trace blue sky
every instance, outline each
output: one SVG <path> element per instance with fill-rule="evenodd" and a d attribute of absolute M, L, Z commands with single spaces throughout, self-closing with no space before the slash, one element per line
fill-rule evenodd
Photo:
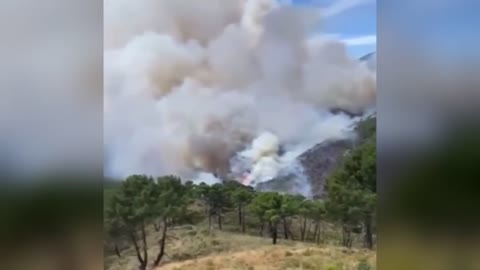
<path fill-rule="evenodd" d="M 282 2 L 290 2 L 297 5 L 304 5 L 323 8 L 328 15 L 323 23 L 323 25 L 319 26 L 319 31 L 329 34 L 337 36 L 345 42 L 351 55 L 355 57 L 359 57 L 376 50 L 376 36 L 377 28 L 376 21 L 377 17 L 376 10 L 376 0 L 289 0 L 285 0 Z"/>

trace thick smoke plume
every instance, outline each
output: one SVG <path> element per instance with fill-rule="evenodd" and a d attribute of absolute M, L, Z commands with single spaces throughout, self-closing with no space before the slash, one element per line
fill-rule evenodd
<path fill-rule="evenodd" d="M 324 140 L 347 137 L 352 120 L 346 115 L 329 113 L 330 109 L 335 108 L 358 113 L 374 105 L 375 95 L 375 75 L 364 65 L 348 56 L 344 44 L 312 34 L 321 24 L 321 14 L 318 10 L 279 5 L 273 0 L 105 0 L 104 108 L 106 171 L 109 176 L 122 177 L 135 173 L 158 175 L 175 174 L 192 179 L 205 179 L 209 182 L 215 182 L 220 178 L 232 177 L 247 184 L 267 180 L 294 166 L 296 157 L 311 146 Z"/>

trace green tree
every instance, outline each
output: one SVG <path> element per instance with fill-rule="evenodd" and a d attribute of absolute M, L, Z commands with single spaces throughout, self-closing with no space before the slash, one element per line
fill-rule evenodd
<path fill-rule="evenodd" d="M 314 231 L 313 238 L 314 242 L 319 243 L 320 241 L 322 231 L 321 230 L 321 222 L 325 217 L 327 212 L 326 210 L 324 201 L 320 200 L 316 200 L 311 202 L 310 211 L 309 215 L 313 222 L 314 226 Z"/>
<path fill-rule="evenodd" d="M 298 212 L 302 220 L 301 219 L 300 235 L 301 241 L 305 241 L 307 236 L 307 231 L 309 232 L 310 228 L 307 229 L 307 224 L 308 220 L 311 216 L 311 213 L 313 209 L 313 201 L 309 200 L 302 200 L 299 206 Z"/>
<path fill-rule="evenodd" d="M 182 184 L 180 178 L 173 176 L 165 176 L 157 179 L 154 192 L 153 191 L 152 203 L 156 216 L 160 217 L 162 224 L 162 235 L 160 241 L 159 240 L 160 249 L 154 262 L 154 267 L 159 264 L 165 253 L 166 240 L 168 227 L 173 226 L 176 220 L 182 217 L 187 211 L 187 207 L 191 199 L 188 187 Z"/>
<path fill-rule="evenodd" d="M 267 196 L 264 192 L 260 192 L 254 194 L 251 202 L 248 207 L 251 213 L 253 213 L 258 219 L 258 220 L 260 227 L 259 234 L 262 238 L 263 237 L 264 227 L 266 222 L 265 217 L 265 212 L 267 208 L 265 205 L 264 201 L 266 200 L 265 196 Z"/>
<path fill-rule="evenodd" d="M 284 238 L 289 240 L 289 235 L 292 240 L 294 240 L 293 234 L 290 229 L 289 223 L 289 219 L 294 216 L 299 214 L 300 208 L 305 199 L 303 196 L 299 195 L 291 195 L 287 194 L 285 195 L 281 195 L 282 199 L 282 205 L 280 213 L 280 217 L 283 225 Z"/>
<path fill-rule="evenodd" d="M 375 136 L 376 136 L 376 114 L 374 114 L 358 122 L 355 128 L 355 130 L 358 135 L 360 142 L 361 143 L 366 140 Z"/>
<path fill-rule="evenodd" d="M 218 229 L 221 230 L 223 229 L 223 217 L 225 212 L 232 207 L 232 203 L 226 188 L 223 184 L 218 183 L 213 185 L 208 189 L 207 196 L 208 203 L 210 206 L 211 213 L 214 213 L 217 217 Z"/>
<path fill-rule="evenodd" d="M 267 223 L 272 239 L 272 243 L 275 244 L 277 243 L 278 235 L 278 226 L 282 218 L 282 214 L 284 206 L 284 198 L 281 194 L 274 192 L 263 192 L 254 197 L 251 204 L 251 208 L 254 213 L 259 217 L 261 223 Z"/>
<path fill-rule="evenodd" d="M 119 247 L 119 242 L 121 242 L 122 241 L 125 234 L 124 228 L 120 223 L 118 219 L 110 219 L 110 217 L 105 216 L 104 225 L 104 230 L 106 234 L 106 240 L 105 242 L 108 249 L 110 244 L 113 245 L 113 249 L 115 253 L 118 257 L 121 257 L 121 253 Z"/>
<path fill-rule="evenodd" d="M 238 222 L 242 229 L 242 231 L 244 234 L 246 230 L 245 221 L 245 209 L 246 207 L 250 202 L 253 198 L 253 189 L 249 187 L 242 186 L 237 188 L 231 192 L 232 199 L 237 209 L 238 213 Z"/>
<path fill-rule="evenodd" d="M 145 228 L 147 223 L 153 218 L 154 211 L 149 202 L 150 200 L 149 195 L 154 188 L 154 183 L 151 177 L 140 175 L 134 175 L 127 178 L 122 184 L 118 191 L 114 194 L 109 203 L 106 213 L 108 222 L 116 232 L 124 232 L 128 237 L 135 248 L 136 256 L 139 262 L 139 270 L 145 270 L 148 262 L 148 249 L 146 239 L 146 232 Z"/>
<path fill-rule="evenodd" d="M 327 185 L 328 196 L 327 203 L 327 208 L 331 217 L 342 224 L 343 245 L 350 248 L 352 244 L 352 232 L 361 226 L 364 226 L 364 235 L 365 245 L 369 248 L 373 248 L 372 226 L 376 203 L 376 159 L 375 136 L 369 138 L 361 145 L 348 154 L 340 167 L 331 176 L 328 180 Z"/>
<path fill-rule="evenodd" d="M 212 217 L 215 213 L 215 212 L 211 204 L 210 195 L 210 186 L 203 182 L 198 185 L 194 187 L 194 193 L 196 198 L 197 198 L 204 204 L 205 208 L 205 214 L 208 218 L 209 224 L 209 229 L 212 229 Z"/>
<path fill-rule="evenodd" d="M 134 175 L 127 178 L 122 184 L 120 188 L 111 199 L 106 212 L 107 218 L 107 227 L 110 233 L 116 236 L 123 234 L 127 235 L 134 247 L 141 270 L 145 270 L 148 263 L 148 248 L 146 238 L 146 226 L 152 223 L 156 226 L 156 221 L 161 220 L 157 228 L 162 228 L 162 235 L 159 241 L 160 249 L 153 263 L 155 267 L 159 264 L 165 253 L 166 240 L 168 227 L 173 225 L 175 220 L 182 216 L 185 212 L 190 199 L 188 188 L 182 184 L 180 178 L 173 176 L 160 177 L 155 182 L 153 178 L 142 175 Z"/>

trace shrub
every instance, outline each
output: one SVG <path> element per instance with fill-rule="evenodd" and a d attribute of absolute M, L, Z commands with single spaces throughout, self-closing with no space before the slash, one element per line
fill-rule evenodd
<path fill-rule="evenodd" d="M 359 263 L 357 267 L 357 270 L 373 270 L 373 267 L 368 263 L 366 259 L 362 259 Z"/>
<path fill-rule="evenodd" d="M 206 264 L 207 270 L 214 270 L 215 268 L 215 266 L 212 260 L 208 260 L 207 262 L 206 260 Z"/>
<path fill-rule="evenodd" d="M 201 229 L 199 233 L 205 236 L 206 236 L 210 235 L 210 231 L 207 229 Z"/>
<path fill-rule="evenodd" d="M 333 265 L 329 265 L 325 267 L 324 270 L 338 270 L 338 267 Z"/>
<path fill-rule="evenodd" d="M 284 269 L 299 268 L 301 265 L 301 260 L 297 257 L 288 257 L 285 261 L 284 265 Z"/>
<path fill-rule="evenodd" d="M 305 250 L 302 254 L 304 256 L 311 256 L 313 254 L 313 250 L 309 249 Z"/>
<path fill-rule="evenodd" d="M 343 270 L 344 268 L 344 267 L 343 263 L 339 262 L 339 263 L 334 264 L 336 265 L 331 264 L 327 265 L 324 269 L 325 270 Z"/>
<path fill-rule="evenodd" d="M 307 270 L 315 270 L 319 269 L 318 265 L 317 265 L 312 262 L 304 262 L 306 261 L 302 262 L 301 267 L 302 269 Z"/>

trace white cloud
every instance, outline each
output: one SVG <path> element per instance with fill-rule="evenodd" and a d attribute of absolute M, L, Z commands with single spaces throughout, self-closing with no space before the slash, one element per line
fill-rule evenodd
<path fill-rule="evenodd" d="M 334 16 L 361 5 L 372 3 L 376 3 L 376 0 L 337 0 L 331 5 L 323 10 L 323 12 L 324 16 L 329 17 Z"/>
<path fill-rule="evenodd" d="M 347 45 L 350 46 L 356 46 L 371 45 L 375 45 L 376 43 L 376 35 L 365 35 L 367 36 L 362 36 L 349 38 L 341 40 Z"/>

